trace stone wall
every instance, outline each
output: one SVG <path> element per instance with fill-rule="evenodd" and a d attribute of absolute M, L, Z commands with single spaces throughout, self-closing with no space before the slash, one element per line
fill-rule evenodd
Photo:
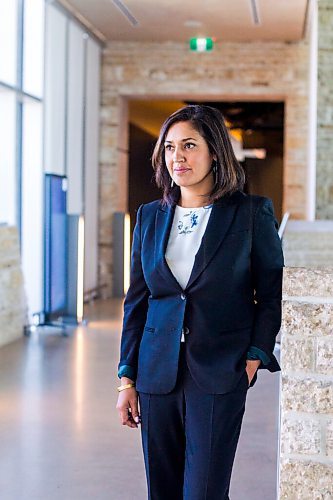
<path fill-rule="evenodd" d="M 283 248 L 285 265 L 289 267 L 322 267 L 333 266 L 333 220 L 319 220 L 311 221 L 289 220 L 286 227 L 283 237 Z"/>
<path fill-rule="evenodd" d="M 319 269 L 285 268 L 281 353 L 281 367 L 282 371 L 280 429 L 280 500 L 328 500 L 333 498 L 333 268 Z"/>
<path fill-rule="evenodd" d="M 20 258 L 18 235 L 16 227 L 0 226 L 0 323 L 1 327 L 0 334 L 0 346 L 22 337 L 24 325 L 26 324 L 27 314 L 26 300 L 24 290 Z"/>
<path fill-rule="evenodd" d="M 128 99 L 182 99 L 219 101 L 228 100 L 264 100 L 285 102 L 284 170 L 283 177 L 284 188 L 283 211 L 289 211 L 294 219 L 306 219 L 306 193 L 308 152 L 308 119 L 309 101 L 308 90 L 309 56 L 309 41 L 303 40 L 299 42 L 259 42 L 237 43 L 219 42 L 211 53 L 191 53 L 186 44 L 170 42 L 156 43 L 110 42 L 104 50 L 102 72 L 100 184 L 100 217 L 99 234 L 100 258 L 99 283 L 107 285 L 105 296 L 110 296 L 112 287 L 112 215 L 116 210 L 127 211 L 127 168 L 128 140 L 127 105 Z"/>
<path fill-rule="evenodd" d="M 317 116 L 317 158 L 316 177 L 317 205 L 316 218 L 323 219 L 333 219 L 333 0 L 320 0 L 318 3 L 318 107 Z"/>

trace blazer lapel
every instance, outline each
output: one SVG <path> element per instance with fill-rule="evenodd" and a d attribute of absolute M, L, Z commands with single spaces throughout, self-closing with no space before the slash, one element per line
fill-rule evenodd
<path fill-rule="evenodd" d="M 183 289 L 176 279 L 168 265 L 165 258 L 165 254 L 173 220 L 176 204 L 175 202 L 172 206 L 165 207 L 159 206 L 156 214 L 155 225 L 155 249 L 154 253 L 155 263 L 155 268 L 159 270 L 166 279 L 170 280 L 181 290 Z"/>
<path fill-rule="evenodd" d="M 185 288 L 189 288 L 204 270 L 207 266 L 222 243 L 233 221 L 236 211 L 238 205 L 234 202 L 232 202 L 231 198 L 227 199 L 224 198 L 216 201 L 213 205 L 211 214 L 208 221 L 207 226 L 198 251 L 195 257 L 195 259 L 191 274 L 188 282 Z"/>

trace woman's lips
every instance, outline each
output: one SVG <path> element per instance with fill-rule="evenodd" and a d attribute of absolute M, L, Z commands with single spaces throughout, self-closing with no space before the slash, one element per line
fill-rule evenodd
<path fill-rule="evenodd" d="M 188 171 L 191 169 L 187 169 L 181 168 L 183 169 L 174 169 L 174 172 L 179 173 L 183 173 Z"/>

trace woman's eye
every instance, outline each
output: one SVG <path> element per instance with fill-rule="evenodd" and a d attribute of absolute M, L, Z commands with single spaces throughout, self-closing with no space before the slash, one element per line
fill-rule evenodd
<path fill-rule="evenodd" d="M 166 145 L 165 146 L 166 151 L 167 150 L 171 150 L 172 149 L 172 145 L 168 144 Z"/>
<path fill-rule="evenodd" d="M 185 146 L 185 148 L 190 149 L 192 149 L 195 145 L 196 144 L 190 143 L 186 143 Z"/>

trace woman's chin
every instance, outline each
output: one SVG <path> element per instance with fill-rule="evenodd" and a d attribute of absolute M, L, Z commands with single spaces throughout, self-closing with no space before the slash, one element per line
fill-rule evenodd
<path fill-rule="evenodd" d="M 181 179 L 177 179 L 175 182 L 175 185 L 178 185 L 180 187 L 189 187 L 194 184 L 195 184 L 195 183 Z"/>

